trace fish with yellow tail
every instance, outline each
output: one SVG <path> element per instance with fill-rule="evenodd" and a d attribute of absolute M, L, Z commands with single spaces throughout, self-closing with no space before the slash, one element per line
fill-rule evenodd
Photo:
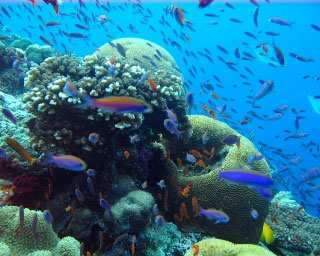
<path fill-rule="evenodd" d="M 31 165 L 33 165 L 37 160 L 36 158 L 32 158 L 30 154 L 26 151 L 20 143 L 14 139 L 9 137 L 8 136 L 5 140 L 5 141 L 8 145 L 11 148 L 15 151 L 22 157 L 27 160 L 30 164 Z"/>
<path fill-rule="evenodd" d="M 272 230 L 269 226 L 268 224 L 264 223 L 263 228 L 263 230 L 261 236 L 260 241 L 265 243 L 269 245 L 273 243 L 275 239 L 274 236 L 274 234 Z"/>

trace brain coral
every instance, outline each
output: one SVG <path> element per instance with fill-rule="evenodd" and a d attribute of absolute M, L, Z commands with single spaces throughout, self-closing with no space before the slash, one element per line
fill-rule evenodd
<path fill-rule="evenodd" d="M 221 139 L 228 134 L 237 134 L 235 131 L 222 122 L 203 116 L 188 116 L 193 130 L 192 136 L 185 145 L 168 144 L 167 147 L 174 150 L 175 155 L 183 157 L 189 149 L 195 149 L 201 152 L 205 149 L 215 148 L 215 155 L 203 173 L 194 171 L 195 175 L 183 176 L 178 168 L 173 161 L 168 161 L 164 167 L 167 172 L 166 184 L 169 190 L 169 197 L 168 202 L 175 213 L 179 214 L 179 210 L 182 202 L 186 203 L 188 214 L 191 218 L 180 223 L 181 228 L 187 231 L 206 232 L 216 237 L 238 243 L 257 243 L 260 238 L 264 221 L 268 212 L 269 202 L 264 199 L 251 188 L 241 185 L 230 185 L 222 180 L 218 182 L 217 177 L 220 170 L 224 170 L 241 165 L 247 169 L 247 157 L 252 154 L 259 154 L 252 143 L 246 138 L 241 135 L 241 145 L 239 149 L 235 146 L 228 146 L 221 143 Z M 215 221 L 209 220 L 202 216 L 195 217 L 192 205 L 192 197 L 196 197 L 201 207 L 205 209 L 210 208 L 221 209 L 228 214 L 230 218 L 229 222 L 216 224 Z M 253 164 L 250 168 L 264 173 L 269 174 L 269 168 L 264 159 Z M 179 187 L 183 189 L 192 182 L 188 197 L 184 197 L 177 193 Z M 201 142 L 201 136 L 208 129 L 209 140 L 206 145 Z M 252 209 L 256 209 L 260 216 L 255 220 L 251 215 Z M 189 170 L 195 169 L 195 166 L 188 165 Z"/>
<path fill-rule="evenodd" d="M 126 58 L 139 62 L 141 66 L 147 70 L 154 71 L 158 69 L 170 70 L 176 75 L 181 76 L 180 72 L 177 70 L 177 66 L 172 56 L 162 47 L 150 41 L 139 38 L 119 38 L 112 41 L 103 45 L 98 49 L 100 50 L 95 53 L 99 56 L 121 56 L 116 47 L 119 43 L 124 49 Z"/>
<path fill-rule="evenodd" d="M 104 145 L 109 140 L 110 135 L 123 130 L 130 131 L 138 129 L 142 124 L 143 114 L 124 114 L 104 112 L 100 109 L 83 109 L 74 107 L 82 103 L 79 97 L 73 98 L 66 95 L 62 90 L 67 81 L 71 81 L 76 87 L 80 94 L 85 93 L 93 97 L 122 96 L 129 96 L 141 99 L 153 105 L 154 113 L 145 115 L 145 117 L 161 114 L 165 115 L 163 110 L 168 107 L 174 110 L 178 116 L 184 116 L 186 112 L 184 100 L 185 94 L 182 78 L 172 73 L 170 69 L 145 70 L 140 64 L 122 57 L 114 58 L 97 55 L 84 56 L 83 61 L 73 56 L 49 57 L 39 66 L 30 70 L 24 84 L 30 90 L 24 95 L 24 100 L 27 104 L 29 111 L 37 117 L 28 123 L 33 148 L 40 149 L 44 147 L 69 149 L 69 151 L 83 149 L 89 151 L 93 150 L 93 146 L 88 140 L 88 134 L 94 132 L 100 135 L 98 145 Z M 137 86 L 137 80 L 147 71 L 157 85 L 157 91 L 152 90 L 146 80 Z M 112 64 L 115 68 L 115 77 L 107 70 Z"/>
<path fill-rule="evenodd" d="M 205 239 L 195 244 L 199 245 L 199 251 L 198 256 L 275 256 L 275 254 L 264 248 L 256 245 L 248 244 L 234 244 L 228 241 L 223 240 L 219 239 Z M 191 248 L 186 252 L 184 256 L 190 256 L 194 255 L 194 249 Z"/>
<path fill-rule="evenodd" d="M 68 255 L 69 256 L 75 256 L 80 254 L 80 243 L 76 240 L 72 238 L 63 238 L 60 242 L 58 237 L 54 232 L 51 226 L 46 223 L 42 217 L 42 212 L 38 211 L 32 211 L 26 208 L 24 210 L 24 220 L 23 231 L 20 235 L 19 207 L 13 206 L 2 206 L 0 209 L 0 229 L 3 233 L 1 241 L 7 245 L 13 255 L 25 256 L 36 255 L 40 255 L 37 251 L 46 251 L 47 254 L 51 252 L 53 255 L 62 256 Z M 36 240 L 31 230 L 33 216 L 36 212 L 38 214 L 38 218 L 36 230 L 40 239 L 40 241 Z M 68 254 L 64 253 L 68 251 Z M 46 254 L 40 254 L 45 256 Z"/>

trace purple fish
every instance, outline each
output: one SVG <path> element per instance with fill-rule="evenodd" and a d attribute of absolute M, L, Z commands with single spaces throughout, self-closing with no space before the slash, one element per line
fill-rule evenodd
<path fill-rule="evenodd" d="M 200 0 L 199 3 L 198 7 L 200 8 L 204 8 L 211 4 L 214 0 Z"/>
<path fill-rule="evenodd" d="M 68 33 L 69 38 L 70 37 L 77 38 L 88 38 L 88 35 L 87 35 L 80 33 L 74 32 L 70 32 L 72 33 Z"/>
<path fill-rule="evenodd" d="M 48 157 L 48 159 L 42 162 L 41 165 L 52 164 L 53 164 L 59 167 L 60 168 L 64 168 L 73 171 L 82 171 L 86 169 L 87 168 L 87 164 L 81 159 L 75 156 L 71 155 L 59 155 L 55 156 L 50 153 L 47 153 Z"/>
<path fill-rule="evenodd" d="M 254 170 L 236 169 L 228 169 L 230 170 L 220 171 L 219 174 L 219 179 L 224 179 L 231 183 L 240 184 L 256 187 L 268 188 L 274 185 L 273 181 L 270 177 L 265 174 L 258 172 Z"/>
<path fill-rule="evenodd" d="M 281 114 L 283 113 L 278 113 L 280 112 L 276 113 L 275 114 L 270 116 L 266 116 L 266 119 L 272 121 L 280 119 L 283 115 Z"/>
<path fill-rule="evenodd" d="M 278 61 L 281 66 L 284 66 L 285 63 L 284 56 L 280 48 L 273 42 L 272 46 L 274 50 Z"/>
<path fill-rule="evenodd" d="M 1 110 L 3 114 L 4 115 L 5 115 L 7 119 L 8 119 L 15 124 L 17 123 L 17 120 L 13 114 L 7 109 L 3 109 Z"/>
<path fill-rule="evenodd" d="M 67 95 L 74 98 L 78 96 L 78 92 L 76 87 L 72 82 L 68 81 L 67 81 L 64 86 L 63 88 L 63 92 Z"/>
<path fill-rule="evenodd" d="M 47 224 L 47 225 L 51 225 L 53 220 L 53 217 L 49 210 L 44 210 L 43 215 L 42 215 Z"/>
<path fill-rule="evenodd" d="M 236 144 L 239 149 L 240 145 L 240 141 L 241 137 L 236 135 L 231 134 L 229 135 L 228 135 L 221 139 L 221 143 L 231 146 L 235 144 Z"/>
<path fill-rule="evenodd" d="M 8 157 L 5 151 L 1 146 L 0 149 L 0 158 L 2 158 L 6 160 L 7 162 L 8 158 Z"/>
<path fill-rule="evenodd" d="M 77 198 L 80 203 L 84 202 L 85 198 L 81 191 L 79 189 L 75 189 L 75 194 Z"/>
<path fill-rule="evenodd" d="M 164 121 L 164 125 L 167 130 L 172 134 L 175 134 L 179 140 L 180 135 L 184 132 L 183 131 L 179 131 L 177 127 L 173 121 L 169 119 L 165 119 Z"/>
<path fill-rule="evenodd" d="M 116 69 L 114 65 L 110 65 L 108 68 L 108 72 L 111 74 L 112 78 L 114 78 L 116 74 Z"/>
<path fill-rule="evenodd" d="M 262 87 L 259 92 L 255 95 L 254 99 L 257 100 L 258 100 L 262 98 L 272 91 L 274 87 L 274 82 L 272 80 L 268 80 L 268 81 L 263 83 L 262 86 Z"/>
<path fill-rule="evenodd" d="M 216 224 L 220 222 L 225 223 L 229 222 L 229 216 L 224 212 L 220 210 L 212 209 L 204 209 L 201 207 L 200 206 L 200 211 L 199 215 L 203 215 L 207 217 L 208 219 L 212 219 L 216 220 Z"/>
<path fill-rule="evenodd" d="M 171 110 L 167 108 L 166 110 L 168 118 L 177 126 L 178 124 L 178 120 L 176 114 Z"/>
<path fill-rule="evenodd" d="M 136 85 L 138 85 L 142 83 L 149 77 L 148 73 L 145 73 L 141 75 L 141 76 L 137 81 Z"/>
<path fill-rule="evenodd" d="M 165 222 L 165 220 L 163 216 L 161 215 L 157 215 L 155 219 L 155 222 L 158 228 L 159 227 L 160 228 L 164 226 Z"/>
<path fill-rule="evenodd" d="M 187 104 L 188 105 L 190 110 L 191 110 L 194 104 L 194 98 L 192 93 L 191 92 L 187 92 L 186 96 L 186 100 Z"/>
<path fill-rule="evenodd" d="M 313 168 L 309 170 L 306 174 L 307 175 L 302 176 L 302 182 L 301 180 L 300 184 L 304 182 L 308 182 L 312 180 L 316 179 L 320 177 L 320 168 Z"/>
<path fill-rule="evenodd" d="M 307 133 L 297 133 L 299 134 L 289 136 L 284 139 L 286 141 L 291 138 L 295 138 L 296 139 L 306 137 L 310 134 Z"/>
<path fill-rule="evenodd" d="M 275 17 L 273 17 L 271 18 L 267 21 L 281 25 L 292 27 L 290 26 L 293 24 L 281 18 Z"/>

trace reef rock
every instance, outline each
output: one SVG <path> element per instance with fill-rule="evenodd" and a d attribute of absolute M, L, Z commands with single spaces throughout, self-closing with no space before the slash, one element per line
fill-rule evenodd
<path fill-rule="evenodd" d="M 26 52 L 26 56 L 28 61 L 32 61 L 38 64 L 40 64 L 47 58 L 52 56 L 53 55 L 53 51 L 51 47 L 49 45 L 41 46 L 37 44 L 35 44 L 27 47 Z"/>

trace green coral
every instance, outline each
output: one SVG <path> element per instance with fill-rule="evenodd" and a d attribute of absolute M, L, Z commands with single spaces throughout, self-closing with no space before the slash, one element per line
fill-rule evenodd
<path fill-rule="evenodd" d="M 111 41 L 112 44 L 117 45 L 117 43 L 121 44 L 125 50 L 126 58 L 130 60 L 134 60 L 138 59 L 140 64 L 144 69 L 148 70 L 155 71 L 159 69 L 170 70 L 176 75 L 181 76 L 180 72 L 174 69 L 178 67 L 177 66 L 173 58 L 167 50 L 157 44 L 150 41 L 139 38 L 122 38 Z M 95 54 L 99 56 L 110 56 L 119 57 L 121 56 L 117 49 L 117 48 L 111 46 L 110 42 L 100 47 L 99 50 Z M 157 67 L 153 66 L 150 62 L 152 60 Z"/>
<path fill-rule="evenodd" d="M 24 224 L 22 233 L 20 233 L 20 228 L 19 207 L 13 206 L 2 206 L 0 209 L 0 228 L 3 232 L 2 241 L 10 250 L 13 255 L 15 254 L 20 256 L 51 255 L 50 252 L 54 255 L 59 256 L 78 256 L 80 252 L 80 243 L 76 240 L 70 237 L 65 237 L 61 241 L 53 230 L 51 225 L 48 225 L 42 217 L 42 212 L 30 210 L 26 208 L 24 210 Z M 39 241 L 35 238 L 31 230 L 33 217 L 34 213 L 38 214 L 38 218 L 36 231 L 40 239 Z M 42 254 L 38 251 L 46 251 L 46 254 Z"/>
<path fill-rule="evenodd" d="M 31 40 L 30 40 L 26 38 L 21 38 L 23 39 L 18 39 L 13 41 L 10 45 L 10 47 L 19 48 L 23 50 L 26 50 L 28 46 L 32 44 Z"/>

